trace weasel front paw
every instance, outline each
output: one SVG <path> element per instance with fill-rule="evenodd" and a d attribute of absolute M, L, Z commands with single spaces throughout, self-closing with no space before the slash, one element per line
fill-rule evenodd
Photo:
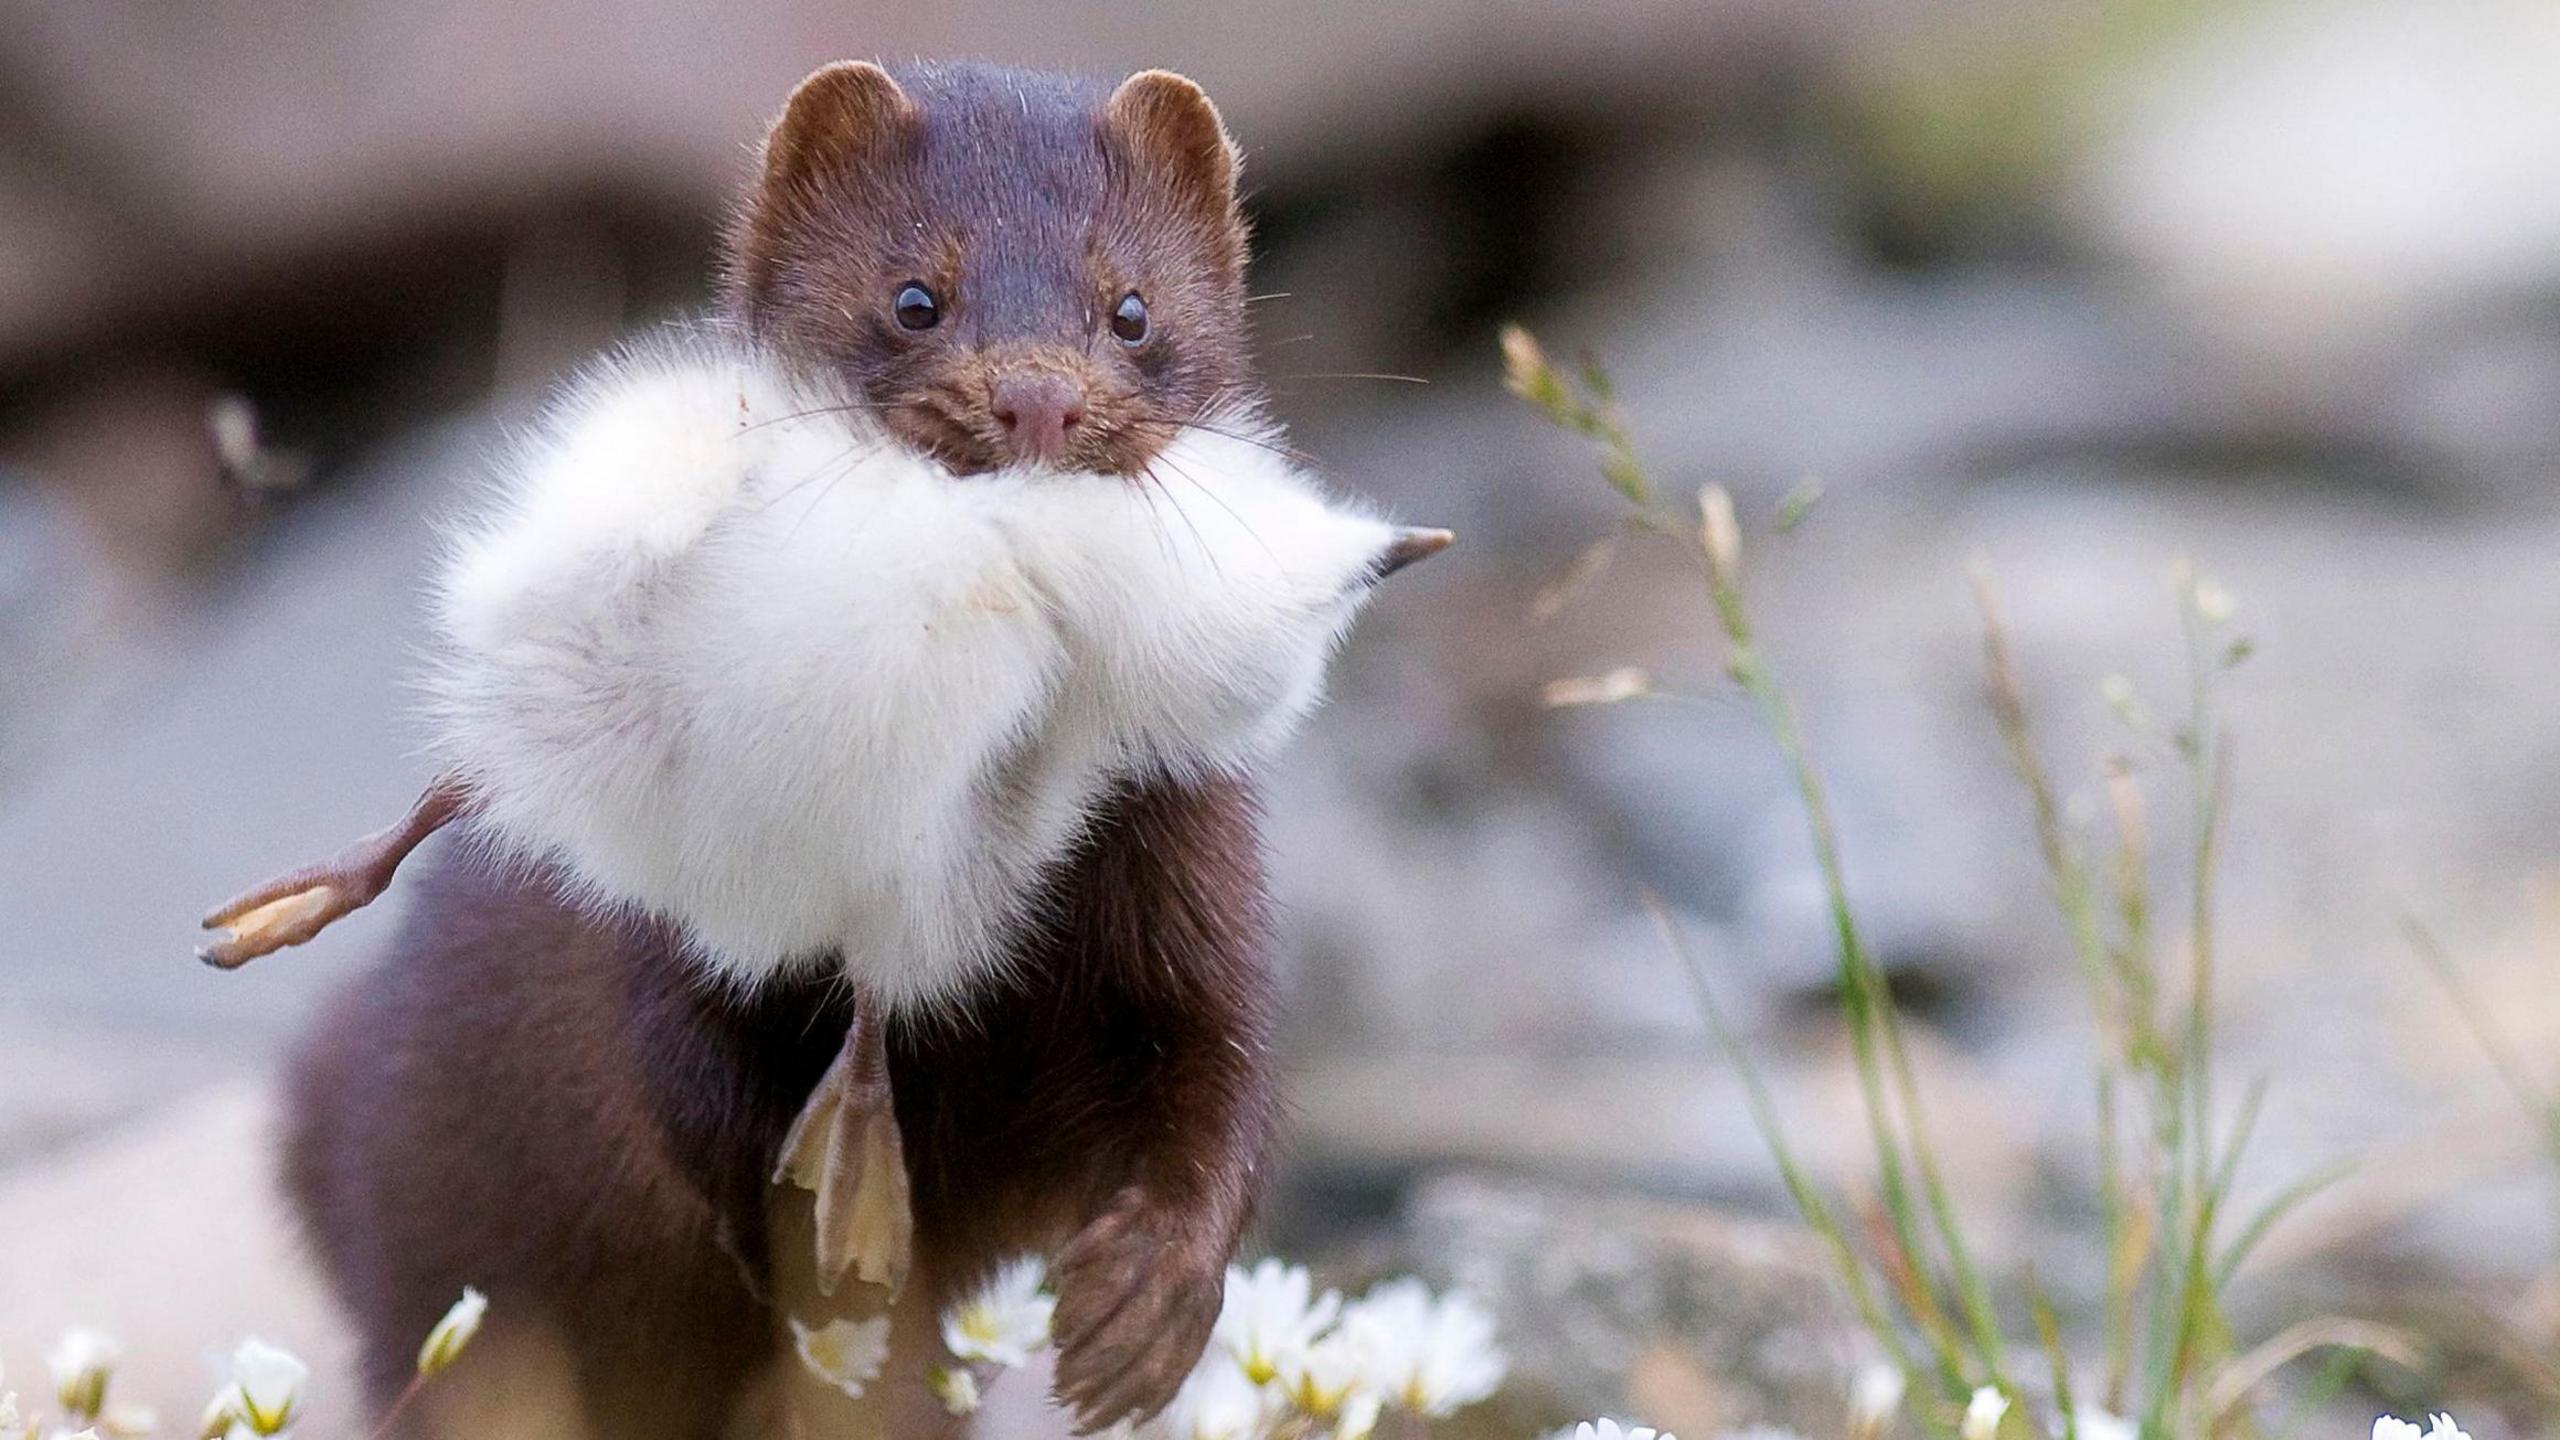
<path fill-rule="evenodd" d="M 1068 1242 L 1053 1267 L 1059 1298 L 1053 1330 L 1059 1348 L 1054 1393 L 1076 1415 L 1079 1433 L 1090 1434 L 1123 1419 L 1144 1420 L 1166 1407 L 1208 1344 L 1221 1305 L 1227 1249 L 1197 1233 L 1197 1217 L 1176 1214 L 1140 1190 L 1127 1190 Z"/>

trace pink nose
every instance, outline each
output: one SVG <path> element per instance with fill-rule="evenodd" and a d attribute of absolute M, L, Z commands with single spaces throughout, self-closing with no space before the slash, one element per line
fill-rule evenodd
<path fill-rule="evenodd" d="M 1082 386 L 1069 376 L 1050 371 L 1029 371 L 1004 375 L 994 384 L 991 401 L 993 415 L 1006 432 L 1013 459 L 1053 463 L 1064 456 L 1071 431 L 1085 419 L 1085 393 Z"/>

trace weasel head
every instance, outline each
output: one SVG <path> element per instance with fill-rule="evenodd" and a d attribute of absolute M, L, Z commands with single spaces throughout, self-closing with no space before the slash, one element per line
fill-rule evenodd
<path fill-rule="evenodd" d="M 766 138 L 762 168 L 741 207 L 730 245 L 731 304 L 758 338 L 854 393 L 897 439 L 962 476 L 1021 466 L 1136 476 L 1182 428 L 1246 392 L 1245 227 L 1237 201 L 1238 156 L 1212 104 L 1194 83 L 1164 71 L 1143 72 L 1112 88 L 1078 77 L 974 65 L 918 65 L 892 72 L 867 62 L 839 62 L 806 78 Z"/>

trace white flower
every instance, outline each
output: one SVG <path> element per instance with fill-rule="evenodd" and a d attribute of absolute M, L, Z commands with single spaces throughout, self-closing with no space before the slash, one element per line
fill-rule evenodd
<path fill-rule="evenodd" d="M 2010 1399 L 1996 1386 L 1982 1386 L 1972 1393 L 1960 1426 L 1961 1440 L 1992 1440 L 2010 1406 Z"/>
<path fill-rule="evenodd" d="M 973 1373 L 965 1367 L 936 1368 L 928 1377 L 928 1386 L 950 1415 L 963 1416 L 974 1414 L 980 1407 L 982 1399 L 980 1388 Z"/>
<path fill-rule="evenodd" d="M 1154 1428 L 1169 1440 L 1267 1440 L 1274 1418 L 1272 1399 L 1228 1354 L 1213 1348 L 1188 1378 Z"/>
<path fill-rule="evenodd" d="M 1334 1321 L 1343 1308 L 1340 1295 L 1332 1290 L 1313 1296 L 1312 1278 L 1305 1268 L 1266 1258 L 1249 1271 L 1235 1265 L 1227 1269 L 1221 1309 L 1212 1335 L 1257 1386 L 1275 1379 L 1282 1363 L 1310 1346 Z"/>
<path fill-rule="evenodd" d="M 1332 1440 L 1368 1440 L 1375 1430 L 1381 1417 L 1382 1403 L 1378 1396 L 1368 1391 L 1355 1391 L 1344 1400 L 1335 1419 Z"/>
<path fill-rule="evenodd" d="M 210 1399 L 202 1413 L 196 1433 L 199 1440 L 220 1440 L 229 1435 L 245 1409 L 246 1403 L 237 1384 L 227 1384 Z"/>
<path fill-rule="evenodd" d="M 1614 1419 L 1603 1418 L 1579 1424 L 1573 1432 L 1571 1440 L 1677 1440 L 1673 1435 L 1658 1433 L 1650 1427 L 1634 1426 L 1621 1427 Z"/>
<path fill-rule="evenodd" d="M 1428 1418 L 1440 1418 L 1493 1393 L 1507 1372 L 1507 1359 L 1494 1344 L 1494 1318 L 1477 1300 L 1460 1291 L 1436 1299 L 1420 1281 L 1408 1278 L 1382 1284 L 1343 1309 L 1340 1334 L 1366 1373 L 1366 1387 Z"/>
<path fill-rule="evenodd" d="M 950 1353 L 963 1360 L 988 1362 L 1007 1367 L 1019 1366 L 1048 1345 L 1056 1297 L 1044 1289 L 1045 1267 L 1040 1257 L 1026 1256 L 1001 1267 L 980 1289 L 952 1306 L 942 1319 L 942 1335 Z"/>
<path fill-rule="evenodd" d="M 55 1385 L 57 1401 L 73 1418 L 91 1418 L 103 1412 L 107 1385 L 122 1354 L 119 1344 L 101 1331 L 81 1327 L 65 1333 L 47 1353 L 47 1365 Z"/>
<path fill-rule="evenodd" d="M 1351 1338 L 1337 1331 L 1276 1357 L 1277 1382 L 1292 1405 L 1309 1416 L 1321 1420 L 1333 1420 L 1355 1395 L 1376 1395 L 1368 1385 L 1369 1374 Z"/>
<path fill-rule="evenodd" d="M 101 1425 L 108 1440 L 139 1440 L 154 1433 L 158 1427 L 158 1412 L 146 1406 L 118 1404 L 111 1407 L 102 1419 Z"/>
<path fill-rule="evenodd" d="M 2096 1407 L 2082 1406 L 2074 1410 L 2073 1421 L 2079 1440 L 2139 1440 L 2139 1427 L 2134 1421 Z"/>
<path fill-rule="evenodd" d="M 29 1432 L 18 1408 L 17 1397 L 14 1392 L 0 1391 L 0 1440 L 27 1440 Z"/>
<path fill-rule="evenodd" d="M 232 1382 L 238 1402 L 235 1414 L 258 1436 L 274 1436 L 285 1429 L 293 1417 L 310 1374 L 309 1367 L 292 1353 L 253 1337 L 242 1341 L 232 1359 Z"/>
<path fill-rule="evenodd" d="M 851 1397 L 858 1398 L 883 1369 L 888 1355 L 889 1320 L 883 1316 L 859 1322 L 840 1318 L 813 1329 L 794 1319 L 790 1322 L 798 1354 L 807 1371 Z"/>
<path fill-rule="evenodd" d="M 1852 1378 L 1850 1398 L 1850 1427 L 1854 1433 L 1870 1434 L 1879 1430 L 1891 1420 L 1901 1405 L 1906 1393 L 1906 1377 L 1899 1367 L 1883 1361 L 1875 1361 L 1862 1366 Z"/>
<path fill-rule="evenodd" d="M 474 1287 L 465 1286 L 460 1297 L 438 1321 L 422 1344 L 417 1361 L 417 1371 L 421 1377 L 431 1377 L 453 1363 L 479 1330 L 488 1308 L 488 1298 Z"/>
<path fill-rule="evenodd" d="M 2428 1429 L 2422 1433 L 2416 1424 L 2385 1415 L 2376 1419 L 2372 1431 L 2373 1440 L 2471 1440 L 2447 1412 L 2430 1415 Z"/>

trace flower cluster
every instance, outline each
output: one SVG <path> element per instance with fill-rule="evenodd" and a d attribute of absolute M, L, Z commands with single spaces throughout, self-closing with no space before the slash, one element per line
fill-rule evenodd
<path fill-rule="evenodd" d="M 47 1368 L 54 1385 L 55 1401 L 63 1410 L 63 1421 L 51 1430 L 22 1410 L 19 1395 L 7 1387 L 4 1375 L 0 1375 L 0 1440 L 101 1440 L 100 1424 L 113 1436 L 141 1433 L 151 1427 L 149 1415 L 120 1408 L 110 1414 L 107 1397 L 108 1387 L 122 1351 L 112 1338 L 96 1330 L 76 1329 L 63 1335 L 46 1355 Z"/>
<path fill-rule="evenodd" d="M 931 1372 L 929 1382 L 946 1410 L 958 1416 L 973 1413 L 979 1405 L 983 1385 L 1004 1369 L 1019 1367 L 1049 1345 L 1057 1297 L 1047 1289 L 1045 1264 L 1038 1256 L 1026 1256 L 1000 1267 L 981 1288 L 954 1304 L 941 1320 L 942 1339 L 954 1363 Z"/>
<path fill-rule="evenodd" d="M 937 1399 L 955 1416 L 977 1411 L 985 1385 L 1000 1371 L 1021 1366 L 1048 1346 L 1056 1298 L 1046 1288 L 1045 1264 L 1036 1256 L 1026 1256 L 1000 1267 L 980 1288 L 953 1304 L 941 1319 L 941 1336 L 952 1363 L 932 1369 L 926 1380 Z M 850 1397 L 860 1398 L 885 1370 L 891 1347 L 890 1321 L 885 1315 L 861 1319 L 840 1318 L 814 1328 L 794 1318 L 790 1323 L 801 1365 L 817 1378 Z"/>
<path fill-rule="evenodd" d="M 1887 1371 L 1880 1367 L 1861 1373 L 1852 1395 L 1852 1433 L 1879 1428 L 1902 1396 L 1900 1386 L 1879 1378 Z M 2472 1440 L 2447 1413 L 2431 1415 L 2427 1429 L 2389 1415 L 2375 1419 L 2370 1440 Z M 2010 1400 L 1995 1387 L 1983 1387 L 1972 1394 L 1958 1432 L 1967 1440 L 1994 1434 L 2009 1411 Z M 1676 1440 L 1668 1434 L 1603 1418 L 1555 1431 L 1546 1440 Z M 2134 1427 L 2126 1420 L 2099 1411 L 2081 1410 L 2076 1417 L 2080 1434 L 2131 1437 Z M 1765 1427 L 1725 1433 L 1720 1440 L 1798 1440 L 1793 1431 Z"/>
<path fill-rule="evenodd" d="M 0 1383 L 0 1440 L 130 1440 L 153 1433 L 158 1418 L 148 1410 L 109 1403 L 110 1384 L 122 1356 L 121 1346 L 105 1332 L 80 1327 L 65 1333 L 45 1356 L 62 1420 L 50 1429 L 22 1412 L 19 1395 Z M 198 1440 L 289 1440 L 290 1428 L 300 1413 L 311 1370 L 296 1354 L 253 1336 L 240 1342 L 229 1359 L 228 1375 L 202 1413 L 196 1432 Z M 438 1324 L 421 1354 L 410 1395 L 457 1356 L 477 1331 L 488 1302 L 469 1288 Z"/>
<path fill-rule="evenodd" d="M 1676 1436 L 1647 1427 L 1634 1425 L 1623 1426 L 1616 1420 L 1605 1417 L 1576 1425 L 1569 1430 L 1560 1430 L 1549 1440 L 1676 1440 Z"/>
<path fill-rule="evenodd" d="M 1508 1369 L 1488 1310 L 1464 1292 L 1437 1296 L 1416 1279 L 1388 1280 L 1348 1303 L 1336 1291 L 1317 1293 L 1305 1268 L 1267 1259 L 1253 1268 L 1231 1267 L 1211 1346 L 1164 1415 L 1133 1432 L 1139 1440 L 1265 1440 L 1278 1433 L 1365 1440 L 1391 1409 L 1434 1420 L 1491 1395 Z"/>
<path fill-rule="evenodd" d="M 2471 1440 L 2448 1412 L 2430 1415 L 2428 1428 L 2423 1431 L 2414 1423 L 2389 1416 L 2378 1417 L 2373 1424 L 2370 1440 Z"/>
<path fill-rule="evenodd" d="M 1437 1296 L 1415 1278 L 1385 1281 L 1354 1301 L 1315 1288 L 1307 1269 L 1268 1259 L 1249 1270 L 1231 1266 L 1210 1346 L 1166 1413 L 1142 1425 L 1117 1425 L 1104 1440 L 1366 1440 L 1391 1410 L 1437 1420 L 1493 1394 L 1508 1370 L 1488 1312 L 1464 1292 Z M 1003 1267 L 941 1317 L 942 1339 L 955 1364 L 931 1373 L 932 1388 L 954 1415 L 972 1413 L 991 1374 L 1023 1365 L 1048 1346 L 1056 1303 L 1039 1258 L 1027 1256 Z M 108 1391 L 122 1348 L 102 1332 L 78 1328 L 62 1336 L 45 1357 L 63 1421 L 50 1428 L 27 1416 L 0 1374 L 0 1440 L 125 1440 L 154 1430 L 149 1412 L 109 1407 Z M 227 1380 L 203 1413 L 197 1440 L 289 1440 L 311 1371 L 295 1354 L 253 1336 L 232 1352 Z M 889 1321 L 877 1318 L 791 1326 L 800 1358 L 813 1374 L 857 1398 L 886 1368 Z M 415 1378 L 393 1413 L 468 1346 L 486 1314 L 487 1298 L 468 1287 L 422 1346 Z M 1905 1396 L 1901 1371 L 1878 1363 L 1861 1370 L 1850 1385 L 1851 1440 L 1878 1440 Z M 2000 1388 L 1973 1391 L 1957 1429 L 1962 1440 L 1991 1440 L 2012 1422 L 2012 1398 Z M 2373 1422 L 2370 1440 L 2473 1440 L 2448 1413 L 2435 1413 L 2424 1427 L 2386 1414 Z M 1602 1416 L 1551 1433 L 1545 1440 L 1677 1440 L 1668 1433 Z M 2083 1436 L 2132 1440 L 2132 1423 L 2085 1407 L 2074 1417 Z M 1762 1427 L 1725 1433 L 1719 1440 L 1799 1440 L 1793 1431 Z"/>
<path fill-rule="evenodd" d="M 1307 1269 L 1268 1259 L 1251 1269 L 1230 1266 L 1210 1345 L 1166 1412 L 1142 1425 L 1121 1424 L 1116 1440 L 1269 1440 L 1282 1433 L 1311 1440 L 1365 1440 L 1390 1409 L 1436 1419 L 1492 1394 L 1506 1371 L 1489 1312 L 1465 1294 L 1436 1295 L 1414 1279 L 1390 1280 L 1348 1304 L 1336 1291 L 1317 1292 Z M 988 1383 L 1049 1347 L 1056 1303 L 1040 1258 L 1027 1256 L 999 1268 L 982 1287 L 952 1305 L 941 1318 L 941 1340 L 950 1360 L 926 1377 L 935 1397 L 955 1416 L 976 1412 Z M 890 1340 L 885 1316 L 863 1321 L 838 1320 L 823 1328 L 792 1325 L 805 1368 L 850 1395 L 858 1396 L 884 1371 Z"/>

